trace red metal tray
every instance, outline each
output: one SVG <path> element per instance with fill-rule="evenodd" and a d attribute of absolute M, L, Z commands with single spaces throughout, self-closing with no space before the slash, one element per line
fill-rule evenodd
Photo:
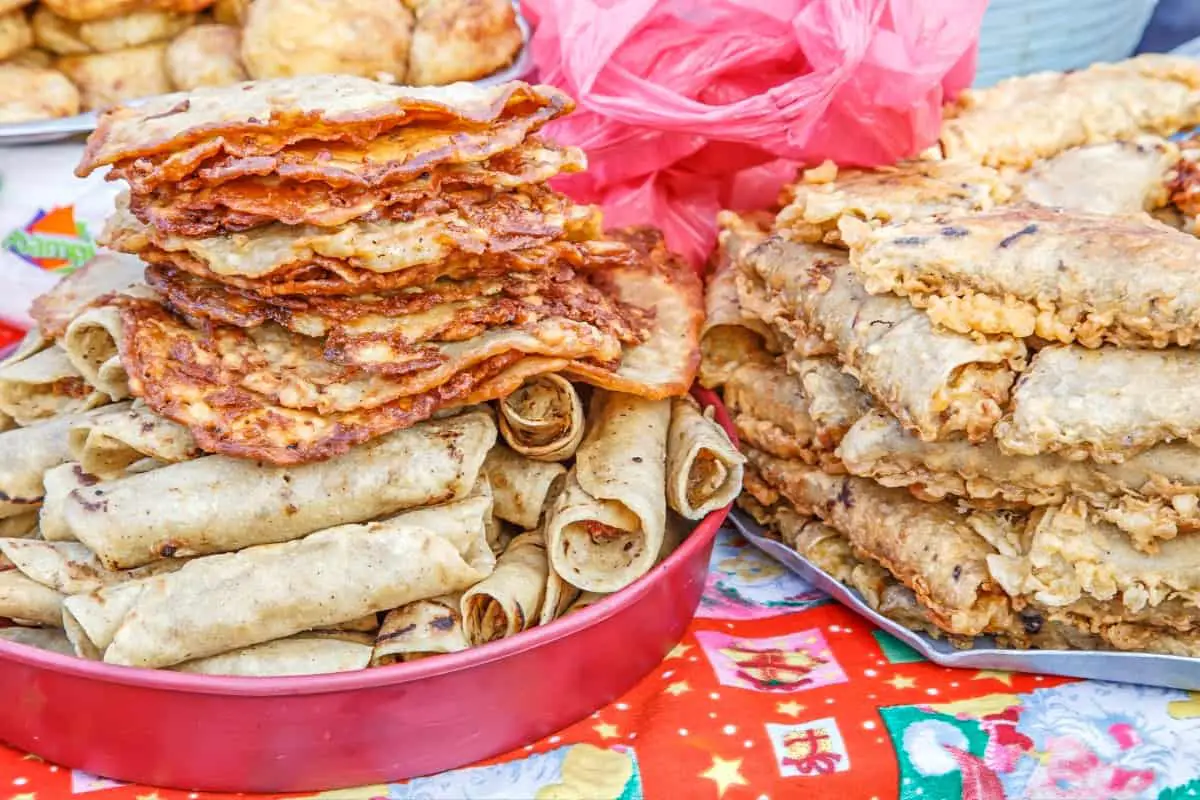
<path fill-rule="evenodd" d="M 314 791 L 399 780 L 452 769 L 514 749 L 574 723 L 622 695 L 658 664 L 684 633 L 702 594 L 714 537 L 727 513 L 728 508 L 705 517 L 675 553 L 627 589 L 567 618 L 476 649 L 383 668 L 321 676 L 278 678 L 215 677 L 121 667 L 77 659 L 0 641 L 0 683 L 8 697 L 0 712 L 0 740 L 56 763 L 116 779 L 157 786 L 197 790 L 259 792 Z M 698 389 L 696 395 L 704 405 L 716 405 L 717 420 L 730 430 L 730 419 L 714 394 Z"/>

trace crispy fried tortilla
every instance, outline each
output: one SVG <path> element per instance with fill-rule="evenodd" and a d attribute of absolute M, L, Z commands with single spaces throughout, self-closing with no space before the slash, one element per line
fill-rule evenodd
<path fill-rule="evenodd" d="M 500 253 L 541 245 L 559 239 L 585 240 L 599 237 L 599 214 L 590 207 L 574 205 L 563 196 L 543 187 L 524 187 L 507 191 L 467 190 L 451 195 L 441 195 L 417 215 L 376 221 L 356 220 L 336 228 L 276 223 L 237 233 L 194 238 L 168 233 L 140 222 L 130 210 L 128 197 L 123 194 L 100 240 L 112 249 L 143 256 L 152 249 L 189 255 L 217 275 L 265 280 L 309 266 L 317 259 L 343 261 L 350 267 L 378 273 L 394 272 L 439 262 L 457 253 L 472 255 Z"/>
<path fill-rule="evenodd" d="M 574 386 L 567 380 L 556 374 L 544 374 L 530 379 L 514 392 L 501 399 L 498 405 L 500 432 L 505 441 L 518 453 L 533 460 L 554 462 L 567 460 L 574 455 L 583 437 L 584 422 L 583 402 Z"/>
<path fill-rule="evenodd" d="M 462 498 L 474 485 L 487 452 L 495 442 L 495 425 L 486 411 L 472 411 L 391 434 L 354 449 L 335 461 L 282 468 L 246 460 L 214 456 L 188 461 L 74 491 L 67 500 L 65 514 L 70 530 L 112 568 L 128 568 L 158 559 L 234 551 L 252 545 L 287 541 L 330 526 L 364 521 L 407 508 Z"/>
<path fill-rule="evenodd" d="M 456 652 L 467 649 L 469 645 L 463 630 L 463 619 L 460 611 L 461 591 L 407 604 L 388 613 L 378 633 L 371 661 L 372 666 L 382 666 L 394 663 L 416 660 L 433 655 Z"/>
<path fill-rule="evenodd" d="M 946 157 L 990 164 L 1026 166 L 1040 158 L 1052 156 L 1071 147 L 1129 139 L 1141 133 L 1168 135 L 1200 123 L 1200 69 L 1193 58 L 1148 53 L 1119 63 L 1101 63 L 1070 73 L 1047 72 L 1007 79 L 988 89 L 964 91 L 949 109 L 941 130 L 941 147 Z"/>
<path fill-rule="evenodd" d="M 713 269 L 707 280 L 705 291 L 706 315 L 701 334 L 701 348 L 702 356 L 698 379 L 705 388 L 715 388 L 725 383 L 731 371 L 746 360 L 768 360 L 767 347 L 775 337 L 768 324 L 745 312 L 739 303 L 737 278 L 745 252 L 765 238 L 772 222 L 771 214 L 743 215 L 723 210 L 718 216 L 718 247 L 714 257 Z"/>
<path fill-rule="evenodd" d="M 85 411 L 111 402 L 111 398 L 91 385 L 74 366 L 63 349 L 56 345 L 0 368 L 0 412 L 14 419 L 18 425 L 26 426 L 55 417 Z"/>
<path fill-rule="evenodd" d="M 166 95 L 135 107 L 119 107 L 103 113 L 75 172 L 82 177 L 101 166 L 136 158 L 171 153 L 167 164 L 158 166 L 163 181 L 180 180 L 202 161 L 222 154 L 244 157 L 274 155 L 290 145 L 307 140 L 347 143 L 356 147 L 400 126 L 480 131 L 485 134 L 473 142 L 476 148 L 507 124 L 511 132 L 508 142 L 522 139 L 532 128 L 571 110 L 573 102 L 556 88 L 513 82 L 487 88 L 465 83 L 426 89 L 389 85 L 355 77 L 324 75 L 260 81 L 219 88 L 203 88 L 184 95 Z M 420 169 L 437 160 L 444 160 L 456 143 L 452 140 L 423 148 Z M 407 162 L 411 155 L 401 151 L 386 160 Z"/>
<path fill-rule="evenodd" d="M 194 439 L 185 427 L 152 413 L 139 399 L 130 405 L 111 406 L 100 409 L 72 427 L 68 439 L 72 454 L 84 472 L 103 477 L 119 475 L 136 463 L 148 457 L 164 464 L 189 460 L 203 454 Z"/>
<path fill-rule="evenodd" d="M 747 448 L 747 457 L 760 478 L 795 505 L 797 513 L 815 515 L 847 537 L 858 554 L 878 562 L 914 592 L 939 627 L 956 635 L 973 636 L 989 631 L 1008 629 L 1011 623 L 1008 599 L 990 577 L 985 559 L 996 550 L 968 524 L 966 518 L 949 504 L 925 503 L 904 491 L 880 487 L 871 481 L 851 476 L 832 476 L 799 462 L 780 460 Z"/>
<path fill-rule="evenodd" d="M 1169 183 L 1180 155 L 1178 145 L 1159 137 L 1142 137 L 1134 141 L 1123 141 L 1073 148 L 1038 163 L 1014 179 L 1019 198 L 1039 205 L 1100 214 L 1133 214 L 1153 211 L 1167 205 L 1169 198 Z"/>
<path fill-rule="evenodd" d="M 987 438 L 1003 413 L 1016 372 L 1024 366 L 1025 346 L 1021 341 L 1009 338 L 979 340 L 935 328 L 927 315 L 894 296 L 871 296 L 848 265 L 845 253 L 831 248 L 795 243 L 774 235 L 748 255 L 748 263 L 793 311 L 793 317 L 835 344 L 841 361 L 868 391 L 908 428 L 930 441 L 961 431 L 974 441 Z"/>
<path fill-rule="evenodd" d="M 545 540 L 541 531 L 522 533 L 512 540 L 497 561 L 494 571 L 480 582 L 465 591 L 460 602 L 464 633 L 469 643 L 476 646 L 514 635 L 537 624 L 546 593 L 547 574 L 549 569 Z"/>
<path fill-rule="evenodd" d="M 490 512 L 488 500 L 479 495 L 451 504 L 408 512 L 382 521 L 333 527 L 294 541 L 245 548 L 239 552 L 196 559 L 175 572 L 68 598 L 64 603 L 64 624 L 80 656 L 131 666 L 164 667 L 273 640 L 465 588 L 487 576 L 495 564 L 485 539 L 484 520 Z"/>
<path fill-rule="evenodd" d="M 487 478 L 494 497 L 494 513 L 497 518 L 511 523 L 526 531 L 536 529 L 548 502 L 557 492 L 552 491 L 555 485 L 566 472 L 566 468 L 557 463 L 536 461 L 520 454 L 502 444 L 498 444 L 492 448 L 484 462 L 482 472 Z"/>
<path fill-rule="evenodd" d="M 183 663 L 172 668 L 176 671 L 210 675 L 226 675 L 260 677 L 273 677 L 326 674 L 364 669 L 370 665 L 375 637 L 369 634 L 350 632 L 323 632 L 304 633 Z"/>
<path fill-rule="evenodd" d="M 46 337 L 57 339 L 65 333 L 70 322 L 102 298 L 114 293 L 122 293 L 143 283 L 144 264 L 138 259 L 124 254 L 101 251 L 95 258 L 57 283 L 54 287 L 34 300 L 29 313 Z"/>
<path fill-rule="evenodd" d="M 261 172 L 261 159 L 238 159 L 254 163 L 255 174 L 238 177 L 236 170 L 225 170 L 217 181 L 193 180 L 186 187 L 170 183 L 145 195 L 133 192 L 130 210 L 139 220 L 161 231 L 194 238 L 245 230 L 274 222 L 333 227 L 358 219 L 392 220 L 439 213 L 455 204 L 464 191 L 487 187 L 506 191 L 544 182 L 560 174 L 580 171 L 586 162 L 581 150 L 530 141 L 481 163 L 440 164 L 405 182 L 386 181 L 335 181 L 307 176 L 303 164 L 288 165 L 283 172 Z M 327 161 L 322 158 L 310 165 L 317 170 L 328 170 Z"/>
<path fill-rule="evenodd" d="M 620 393 L 597 391 L 593 396 L 588 416 L 588 429 L 562 493 L 558 496 L 546 524 L 546 541 L 553 569 L 566 581 L 584 590 L 610 592 L 622 588 L 650 570 L 661 547 L 666 527 L 666 451 L 671 404 L 664 400 L 648 400 Z"/>
<path fill-rule="evenodd" d="M 673 399 L 667 445 L 666 478 L 667 500 L 669 507 L 686 519 L 699 520 L 711 512 L 728 506 L 741 490 L 744 458 L 735 447 L 722 427 L 713 420 L 711 413 L 702 412 L 697 402 L 690 397 Z"/>
<path fill-rule="evenodd" d="M 1143 215 L 1122 217 L 1064 211 L 1034 206 L 1021 206 L 959 219 L 909 223 L 879 229 L 844 231 L 852 250 L 852 265 L 871 293 L 896 292 L 927 311 L 934 323 L 956 331 L 1015 335 L 1094 347 L 1107 343 L 1125 347 L 1191 346 L 1200 334 L 1200 242 L 1195 237 L 1160 224 Z M 1136 269 L 1138 264 L 1153 264 L 1153 269 Z"/>
<path fill-rule="evenodd" d="M 927 218 L 944 211 L 979 212 L 1007 202 L 1012 192 L 994 169 L 967 162 L 941 161 L 912 161 L 872 170 L 811 170 L 789 190 L 793 200 L 779 213 L 775 229 L 789 238 L 808 243 L 841 244 L 838 220 L 849 215 L 876 225 Z"/>
<path fill-rule="evenodd" d="M 1014 389 L 1011 414 L 996 427 L 996 436 L 1004 450 L 1022 456 L 1056 452 L 1070 458 L 1089 457 L 1100 462 L 1117 463 L 1158 443 L 1200 435 L 1200 352 L 1180 349 L 1156 350 L 1085 349 L 1058 345 L 1041 349 Z"/>

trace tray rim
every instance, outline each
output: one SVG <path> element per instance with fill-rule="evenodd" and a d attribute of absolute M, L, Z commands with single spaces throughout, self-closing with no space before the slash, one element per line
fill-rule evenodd
<path fill-rule="evenodd" d="M 0 148 L 28 146 L 61 142 L 95 130 L 100 111 L 93 110 L 70 116 L 4 124 L 0 124 Z M 516 14 L 516 22 L 522 36 L 522 45 L 512 63 L 489 75 L 467 82 L 485 88 L 525 78 L 533 71 L 532 55 L 530 49 L 533 28 L 523 14 L 519 0 L 510 0 Z M 147 98 L 138 98 L 122 102 L 118 105 L 135 106 L 157 97 L 184 96 L 187 92 L 173 92 Z"/>
<path fill-rule="evenodd" d="M 663 571 L 690 558 L 713 539 L 732 509 L 732 504 L 712 512 L 695 523 L 682 545 L 666 559 L 636 581 L 591 606 L 544 626 L 537 626 L 511 637 L 462 651 L 421 660 L 340 673 L 279 677 L 213 676 L 107 664 L 0 640 L 0 660 L 13 661 L 38 669 L 100 682 L 160 691 L 242 697 L 311 695 L 375 689 L 397 684 L 411 683 L 472 669 L 574 635 L 609 618 L 645 594 Z M 729 432 L 734 431 L 728 412 L 716 394 L 696 385 L 691 394 L 704 406 L 713 408 L 716 420 Z"/>

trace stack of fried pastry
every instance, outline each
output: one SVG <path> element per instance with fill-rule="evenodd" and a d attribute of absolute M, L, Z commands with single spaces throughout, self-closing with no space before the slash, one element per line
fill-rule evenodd
<path fill-rule="evenodd" d="M 129 254 L 105 253 L 39 299 L 32 313 L 40 325 L 0 369 L 0 616 L 14 622 L 0 637 L 124 665 L 258 675 L 339 671 L 465 649 L 547 623 L 631 584 L 672 551 L 692 521 L 731 502 L 740 488 L 743 458 L 686 392 L 697 370 L 702 306 L 698 280 L 649 228 L 602 235 L 596 211 L 575 206 L 544 184 L 558 172 L 583 168 L 582 154 L 535 138 L 538 126 L 569 109 L 568 98 L 546 87 L 403 89 L 351 78 L 275 82 L 197 93 L 178 105 L 117 110 L 102 118 L 80 170 L 106 165 L 131 185 L 107 231 L 108 244 Z"/>
<path fill-rule="evenodd" d="M 722 217 L 721 245 L 709 290 L 701 381 L 722 388 L 749 460 L 744 506 L 808 559 L 859 590 L 870 605 L 912 627 L 966 641 L 985 634 L 1014 647 L 1111 648 L 1200 656 L 1200 292 L 1200 241 L 1187 231 L 1186 157 L 1164 135 L 1200 121 L 1200 67 L 1190 60 L 1150 56 L 1064 76 L 1020 78 L 963 99 L 943 129 L 943 154 L 878 170 L 813 169 L 785 191 L 778 214 Z M 1028 131 L 1046 108 L 1073 110 L 1052 129 Z"/>

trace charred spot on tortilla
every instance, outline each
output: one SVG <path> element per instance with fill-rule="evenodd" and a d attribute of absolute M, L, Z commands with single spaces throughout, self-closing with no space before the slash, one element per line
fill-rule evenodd
<path fill-rule="evenodd" d="M 941 234 L 949 238 L 961 238 L 969 235 L 969 231 L 962 227 L 958 226 L 946 226 L 941 229 Z"/>
<path fill-rule="evenodd" d="M 1023 237 L 1037 233 L 1039 229 L 1037 223 L 1030 223 L 1018 231 L 1004 238 L 997 246 L 1001 249 L 1006 249 L 1012 246 L 1018 240 Z"/>
<path fill-rule="evenodd" d="M 895 244 L 899 246 L 920 246 L 925 244 L 929 241 L 927 237 L 919 236 L 906 236 L 895 239 Z"/>
<path fill-rule="evenodd" d="M 850 480 L 848 478 L 842 482 L 842 485 L 837 495 L 836 501 L 848 509 L 854 507 L 854 500 Z"/>
<path fill-rule="evenodd" d="M 95 500 L 88 500 L 84 499 L 85 495 L 90 493 L 78 492 L 80 504 L 85 511 L 93 513 L 105 513 L 108 509 L 108 502 L 102 489 L 97 489 L 91 493 L 93 497 L 101 499 Z"/>
<path fill-rule="evenodd" d="M 415 622 L 401 628 L 382 634 L 377 638 L 380 642 L 404 636 L 416 630 L 417 626 Z M 438 621 L 434 621 L 435 628 Z M 453 627 L 453 622 L 451 621 L 451 627 Z"/>
<path fill-rule="evenodd" d="M 84 471 L 79 463 L 72 465 L 72 471 L 78 483 L 82 486 L 93 486 L 98 483 L 100 479 L 96 476 Z"/>
<path fill-rule="evenodd" d="M 448 631 L 453 629 L 457 622 L 458 615 L 450 611 L 447 615 L 434 618 L 430 623 L 432 628 L 439 631 Z"/>

